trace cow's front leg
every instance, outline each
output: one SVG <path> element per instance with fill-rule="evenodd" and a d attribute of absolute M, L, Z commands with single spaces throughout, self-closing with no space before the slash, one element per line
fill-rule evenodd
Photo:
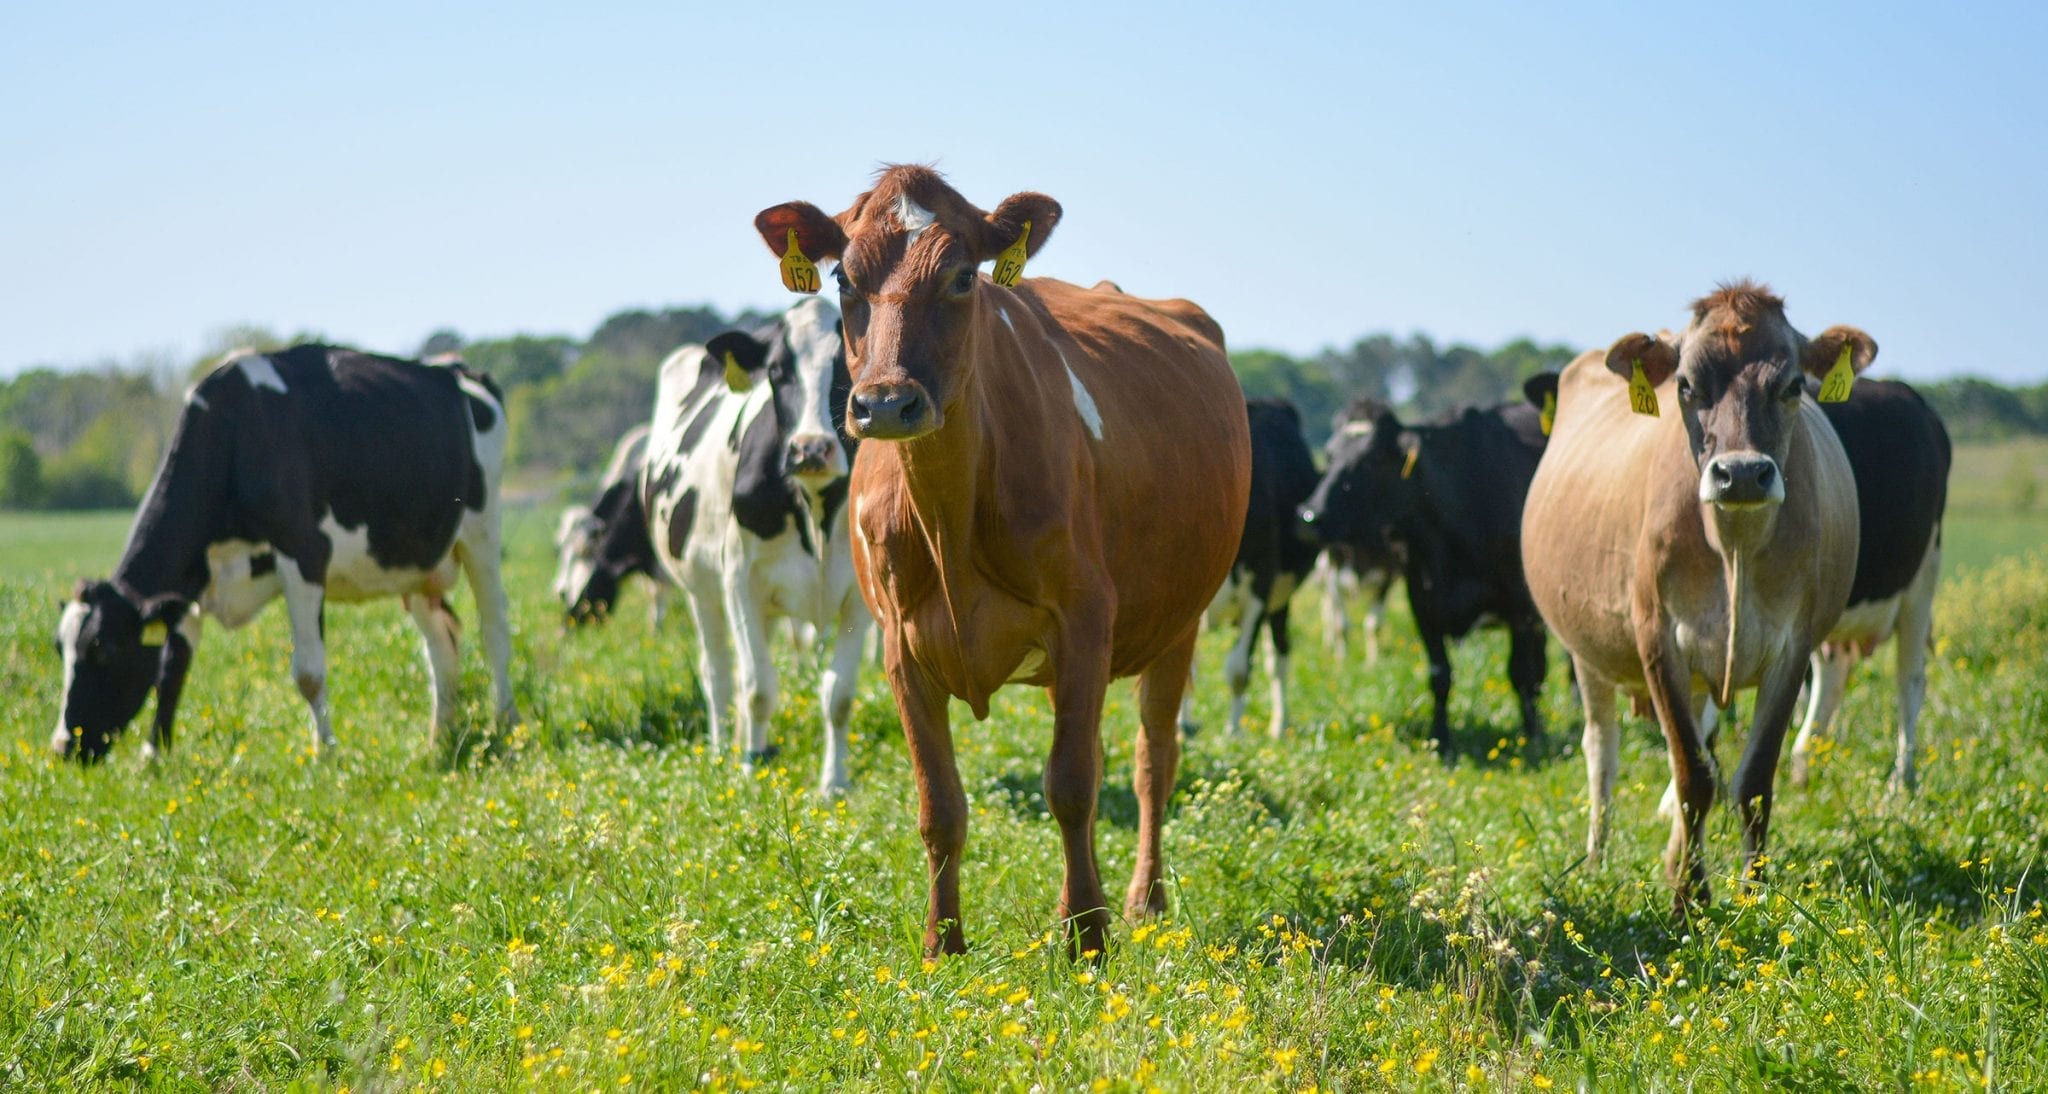
<path fill-rule="evenodd" d="M 1138 683 L 1141 726 L 1135 749 L 1133 781 L 1140 814 L 1137 859 L 1125 904 L 1125 914 L 1132 919 L 1164 912 L 1167 908 L 1161 840 L 1167 806 L 1176 777 L 1180 746 L 1174 718 L 1180 695 L 1187 688 L 1199 629 L 1191 625 L 1187 635 L 1143 672 Z"/>
<path fill-rule="evenodd" d="M 826 797 L 844 793 L 849 784 L 848 761 L 851 709 L 867 633 L 872 625 L 871 618 L 861 603 L 857 592 L 850 592 L 839 610 L 833 641 L 831 663 L 821 682 L 820 696 L 825 722 L 819 793 Z"/>
<path fill-rule="evenodd" d="M 293 639 L 292 674 L 296 686 L 310 708 L 313 724 L 313 743 L 316 751 L 333 748 L 335 741 L 330 720 L 325 676 L 326 670 L 324 644 L 324 583 L 309 577 L 304 571 L 307 564 L 281 555 L 278 564 Z M 316 571 L 324 579 L 324 563 Z"/>
<path fill-rule="evenodd" d="M 1690 679 L 1666 645 L 1658 619 L 1638 623 L 1638 645 L 1645 673 L 1646 689 L 1665 736 L 1677 804 L 1664 857 L 1665 878 L 1674 891 L 1674 909 L 1681 915 L 1694 901 L 1703 904 L 1711 899 L 1702 850 L 1706 819 L 1714 801 L 1716 786 L 1709 754 L 1691 708 Z"/>
<path fill-rule="evenodd" d="M 458 627 L 455 619 L 440 596 L 426 593 L 414 593 L 402 598 L 422 637 L 432 698 L 429 750 L 441 748 L 455 711 L 459 676 Z"/>
<path fill-rule="evenodd" d="M 722 584 L 714 577 L 694 573 L 683 584 L 685 605 L 697 637 L 699 656 L 699 677 L 706 703 L 709 746 L 714 755 L 721 754 L 725 744 L 724 730 L 733 699 L 733 664 L 730 633 Z"/>
<path fill-rule="evenodd" d="M 1743 883 L 1753 885 L 1760 877 L 1766 845 L 1776 771 L 1785 734 L 1791 720 L 1807 665 L 1808 651 L 1802 650 L 1795 656 L 1781 657 L 1768 668 L 1758 690 L 1751 731 L 1732 786 L 1743 828 Z"/>
<path fill-rule="evenodd" d="M 1050 691 L 1054 714 L 1054 738 L 1045 773 L 1044 791 L 1050 810 L 1060 826 L 1066 871 L 1057 915 L 1067 924 L 1070 955 L 1105 954 L 1109 914 L 1096 863 L 1093 842 L 1093 827 L 1101 780 L 1100 718 L 1109 677 L 1108 627 L 1090 629 L 1074 621 L 1060 640 L 1060 657 Z"/>
<path fill-rule="evenodd" d="M 142 750 L 145 761 L 153 761 L 168 752 L 172 744 L 175 715 L 200 633 L 200 612 L 190 608 L 169 632 L 161 659 L 157 687 L 157 704 L 152 720 L 150 736 Z"/>
<path fill-rule="evenodd" d="M 1283 600 L 1266 616 L 1270 643 L 1267 655 L 1271 708 L 1269 724 L 1269 737 L 1276 739 L 1282 737 L 1288 722 L 1287 682 L 1290 669 L 1291 640 L 1289 603 Z"/>
<path fill-rule="evenodd" d="M 1511 626 L 1509 664 L 1510 681 L 1519 698 L 1523 732 L 1532 743 L 1543 738 L 1544 728 L 1540 708 L 1540 693 L 1546 670 L 1546 630 L 1539 616 L 1515 621 Z"/>
<path fill-rule="evenodd" d="M 1586 721 L 1583 742 L 1588 780 L 1589 817 L 1587 841 L 1587 857 L 1590 865 L 1598 866 L 1603 857 L 1608 835 L 1608 815 L 1618 768 L 1620 729 L 1616 706 L 1614 685 L 1591 672 L 1584 663 L 1577 663 L 1575 673 Z"/>
<path fill-rule="evenodd" d="M 1433 626 L 1423 626 L 1418 615 L 1418 622 L 1429 663 L 1428 671 L 1433 703 L 1431 730 L 1432 740 L 1440 761 L 1447 765 L 1454 763 L 1456 758 L 1448 718 L 1448 705 L 1453 681 L 1451 664 L 1444 633 Z"/>
<path fill-rule="evenodd" d="M 948 693 L 929 680 L 911 659 L 898 634 L 884 635 L 885 672 L 897 702 L 919 794 L 919 830 L 927 852 L 929 891 L 924 947 L 926 957 L 965 952 L 959 893 L 960 858 L 964 848 L 967 825 L 967 807 L 955 760 L 947 707 Z"/>
<path fill-rule="evenodd" d="M 480 537 L 474 548 L 466 548 L 458 553 L 474 597 L 485 649 L 490 661 L 497 719 L 507 724 L 517 724 L 521 719 L 514 696 L 510 671 L 511 641 L 508 598 L 503 585 L 501 550 L 495 527 L 488 536 Z"/>
<path fill-rule="evenodd" d="M 1235 590 L 1238 636 L 1225 658 L 1225 675 L 1231 694 L 1230 714 L 1226 729 L 1232 736 L 1241 732 L 1251 672 L 1253 651 L 1265 617 L 1265 602 L 1252 590 L 1252 579 L 1248 576 Z"/>
<path fill-rule="evenodd" d="M 777 702 L 778 680 L 770 649 L 770 632 L 762 604 L 763 599 L 753 587 L 752 567 L 739 564 L 725 575 L 725 599 L 734 641 L 738 674 L 738 691 L 736 707 L 736 744 L 740 748 L 743 768 L 748 771 L 774 757 L 775 751 L 770 742 L 770 729 Z"/>

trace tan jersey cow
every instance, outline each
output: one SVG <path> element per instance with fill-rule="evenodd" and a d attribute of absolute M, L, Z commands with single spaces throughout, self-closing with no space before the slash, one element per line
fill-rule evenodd
<path fill-rule="evenodd" d="M 1758 688 L 1754 723 L 1732 786 L 1743 821 L 1745 876 L 1752 876 L 1765 843 L 1776 763 L 1810 653 L 1835 624 L 1849 596 L 1858 551 L 1857 487 L 1836 436 L 1803 385 L 1807 373 L 1843 388 L 1875 358 L 1876 344 L 1860 330 L 1837 326 L 1810 340 L 1789 326 L 1780 299 L 1762 287 L 1742 281 L 1695 302 L 1691 324 L 1671 339 L 1632 334 L 1572 362 L 1560 380 L 1554 429 L 1524 508 L 1522 550 L 1530 591 L 1545 620 L 1573 655 L 1587 718 L 1585 736 L 1591 808 L 1587 853 L 1596 861 L 1603 846 L 1618 747 L 1615 689 L 1647 696 L 1665 732 L 1679 803 L 1664 863 L 1680 904 L 1709 897 L 1700 842 L 1716 788 L 1712 759 L 1699 730 L 1700 707 L 1737 689 Z"/>
<path fill-rule="evenodd" d="M 796 290 L 817 283 L 812 261 L 835 258 L 853 387 L 847 421 L 863 441 L 851 482 L 854 562 L 864 595 L 884 633 L 884 659 L 915 766 L 931 884 L 924 946 L 933 953 L 964 949 L 957 884 L 968 810 L 955 764 L 947 702 L 957 695 L 982 719 L 994 691 L 1010 681 L 1048 688 L 1055 714 L 1045 796 L 1061 828 L 1067 865 L 1059 911 L 1078 950 L 1101 950 L 1109 917 L 1093 853 L 1093 819 L 1101 775 L 1099 720 L 1110 679 L 1138 675 L 1142 728 L 1135 753 L 1140 849 L 1125 907 L 1133 916 L 1165 908 L 1159 838 L 1178 759 L 1177 716 L 1203 608 L 1232 565 L 1247 507 L 1250 453 L 1244 400 L 1224 353 L 1221 329 L 1196 305 L 1015 275 L 1056 226 L 1061 207 L 1045 194 L 1018 193 L 985 214 L 926 167 L 891 167 L 846 211 L 834 218 L 803 202 L 766 209 L 755 223 Z"/>

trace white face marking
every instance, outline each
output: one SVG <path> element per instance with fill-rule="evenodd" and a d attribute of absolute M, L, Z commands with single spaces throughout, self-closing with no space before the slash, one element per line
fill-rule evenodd
<path fill-rule="evenodd" d="M 1062 351 L 1056 349 L 1068 374 L 1073 398 L 1078 412 L 1084 424 L 1093 437 L 1098 441 L 1103 439 L 1103 422 L 1098 407 L 1078 376 L 1067 362 Z"/>
<path fill-rule="evenodd" d="M 267 356 L 253 354 L 241 358 L 235 362 L 253 388 L 270 388 L 280 393 L 286 393 L 288 389 L 280 374 Z"/>
<path fill-rule="evenodd" d="M 88 613 L 87 605 L 75 600 L 66 604 L 58 626 L 58 642 L 63 664 L 62 686 L 56 728 L 50 743 L 53 751 L 62 752 L 71 741 L 70 727 L 64 725 L 64 714 L 68 707 L 69 693 L 78 661 L 80 634 Z"/>
<path fill-rule="evenodd" d="M 833 425 L 830 402 L 835 360 L 841 350 L 841 339 L 836 326 L 837 312 L 823 299 L 813 298 L 799 303 L 784 316 L 795 361 L 795 372 L 801 392 L 800 424 L 792 433 L 791 441 L 809 436 L 831 438 L 831 455 L 827 462 L 827 476 L 836 478 L 847 473 L 848 465 L 844 448 Z"/>
<path fill-rule="evenodd" d="M 898 198 L 894 211 L 898 221 L 908 234 L 905 248 L 915 243 L 924 230 L 932 226 L 935 221 L 934 215 L 905 195 Z"/>

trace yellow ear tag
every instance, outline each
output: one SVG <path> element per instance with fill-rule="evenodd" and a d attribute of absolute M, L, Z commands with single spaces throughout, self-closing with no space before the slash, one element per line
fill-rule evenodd
<path fill-rule="evenodd" d="M 1546 436 L 1550 435 L 1554 425 L 1556 410 L 1556 399 L 1555 392 L 1546 391 L 1540 411 L 1539 422 L 1542 434 Z"/>
<path fill-rule="evenodd" d="M 735 356 L 730 350 L 724 354 L 724 379 L 729 389 L 735 392 L 747 392 L 753 385 L 753 378 L 737 361 Z"/>
<path fill-rule="evenodd" d="M 1835 363 L 1823 379 L 1818 398 L 1822 403 L 1840 403 L 1848 400 L 1853 386 L 1855 375 L 1852 365 L 1852 348 L 1845 343 Z"/>
<path fill-rule="evenodd" d="M 1659 404 L 1654 388 L 1647 380 L 1640 359 L 1633 363 L 1633 374 L 1630 382 L 1629 391 L 1631 406 L 1635 413 L 1651 416 L 1659 416 Z"/>
<path fill-rule="evenodd" d="M 145 624 L 142 628 L 140 642 L 145 647 L 161 647 L 167 639 L 167 625 L 161 621 L 153 621 Z"/>
<path fill-rule="evenodd" d="M 1407 455 L 1401 473 L 1401 478 L 1406 479 L 1412 475 L 1419 457 L 1419 446 L 1408 448 Z"/>
<path fill-rule="evenodd" d="M 1021 276 L 1027 257 L 1027 243 L 1032 223 L 1027 220 L 1023 224 L 1018 238 L 999 255 L 991 275 L 991 280 L 999 286 L 1013 287 Z"/>
<path fill-rule="evenodd" d="M 820 281 L 816 265 L 801 252 L 796 229 L 792 228 L 788 230 L 788 247 L 780 259 L 781 280 L 790 292 L 813 294 L 819 291 Z"/>

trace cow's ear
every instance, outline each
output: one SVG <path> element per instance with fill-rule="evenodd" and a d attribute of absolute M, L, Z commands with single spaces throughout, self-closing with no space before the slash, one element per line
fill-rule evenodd
<path fill-rule="evenodd" d="M 977 262 L 995 259 L 1022 239 L 1024 259 L 1035 256 L 1047 241 L 1062 215 L 1061 204 L 1046 194 L 1026 191 L 1011 195 L 986 216 L 976 255 Z"/>
<path fill-rule="evenodd" d="M 1861 374 L 1873 363 L 1878 351 L 1877 343 L 1866 333 L 1855 327 L 1839 325 L 1830 328 L 1808 341 L 1800 362 L 1803 370 L 1811 376 L 1824 379 L 1843 359 L 1846 350 L 1848 366 L 1854 374 Z"/>
<path fill-rule="evenodd" d="M 1639 332 L 1627 335 L 1616 341 L 1607 352 L 1606 365 L 1610 371 L 1625 380 L 1632 380 L 1639 364 L 1645 379 L 1652 388 L 1660 386 L 1670 378 L 1677 368 L 1678 358 L 1673 346 L 1657 338 Z"/>
<path fill-rule="evenodd" d="M 1556 413 L 1556 400 L 1559 383 L 1559 372 L 1545 371 L 1528 378 L 1521 387 L 1527 401 L 1539 411 L 1541 432 L 1546 436 L 1551 433 Z"/>
<path fill-rule="evenodd" d="M 752 388 L 766 363 L 770 347 L 746 332 L 728 331 L 713 337 L 706 345 L 707 357 L 702 367 L 707 370 L 718 369 L 727 388 L 739 394 Z"/>
<path fill-rule="evenodd" d="M 817 292 L 815 262 L 840 258 L 848 241 L 838 221 L 808 202 L 788 202 L 764 210 L 755 217 L 755 226 L 770 251 L 783 259 L 783 279 L 786 287 L 796 292 Z"/>

